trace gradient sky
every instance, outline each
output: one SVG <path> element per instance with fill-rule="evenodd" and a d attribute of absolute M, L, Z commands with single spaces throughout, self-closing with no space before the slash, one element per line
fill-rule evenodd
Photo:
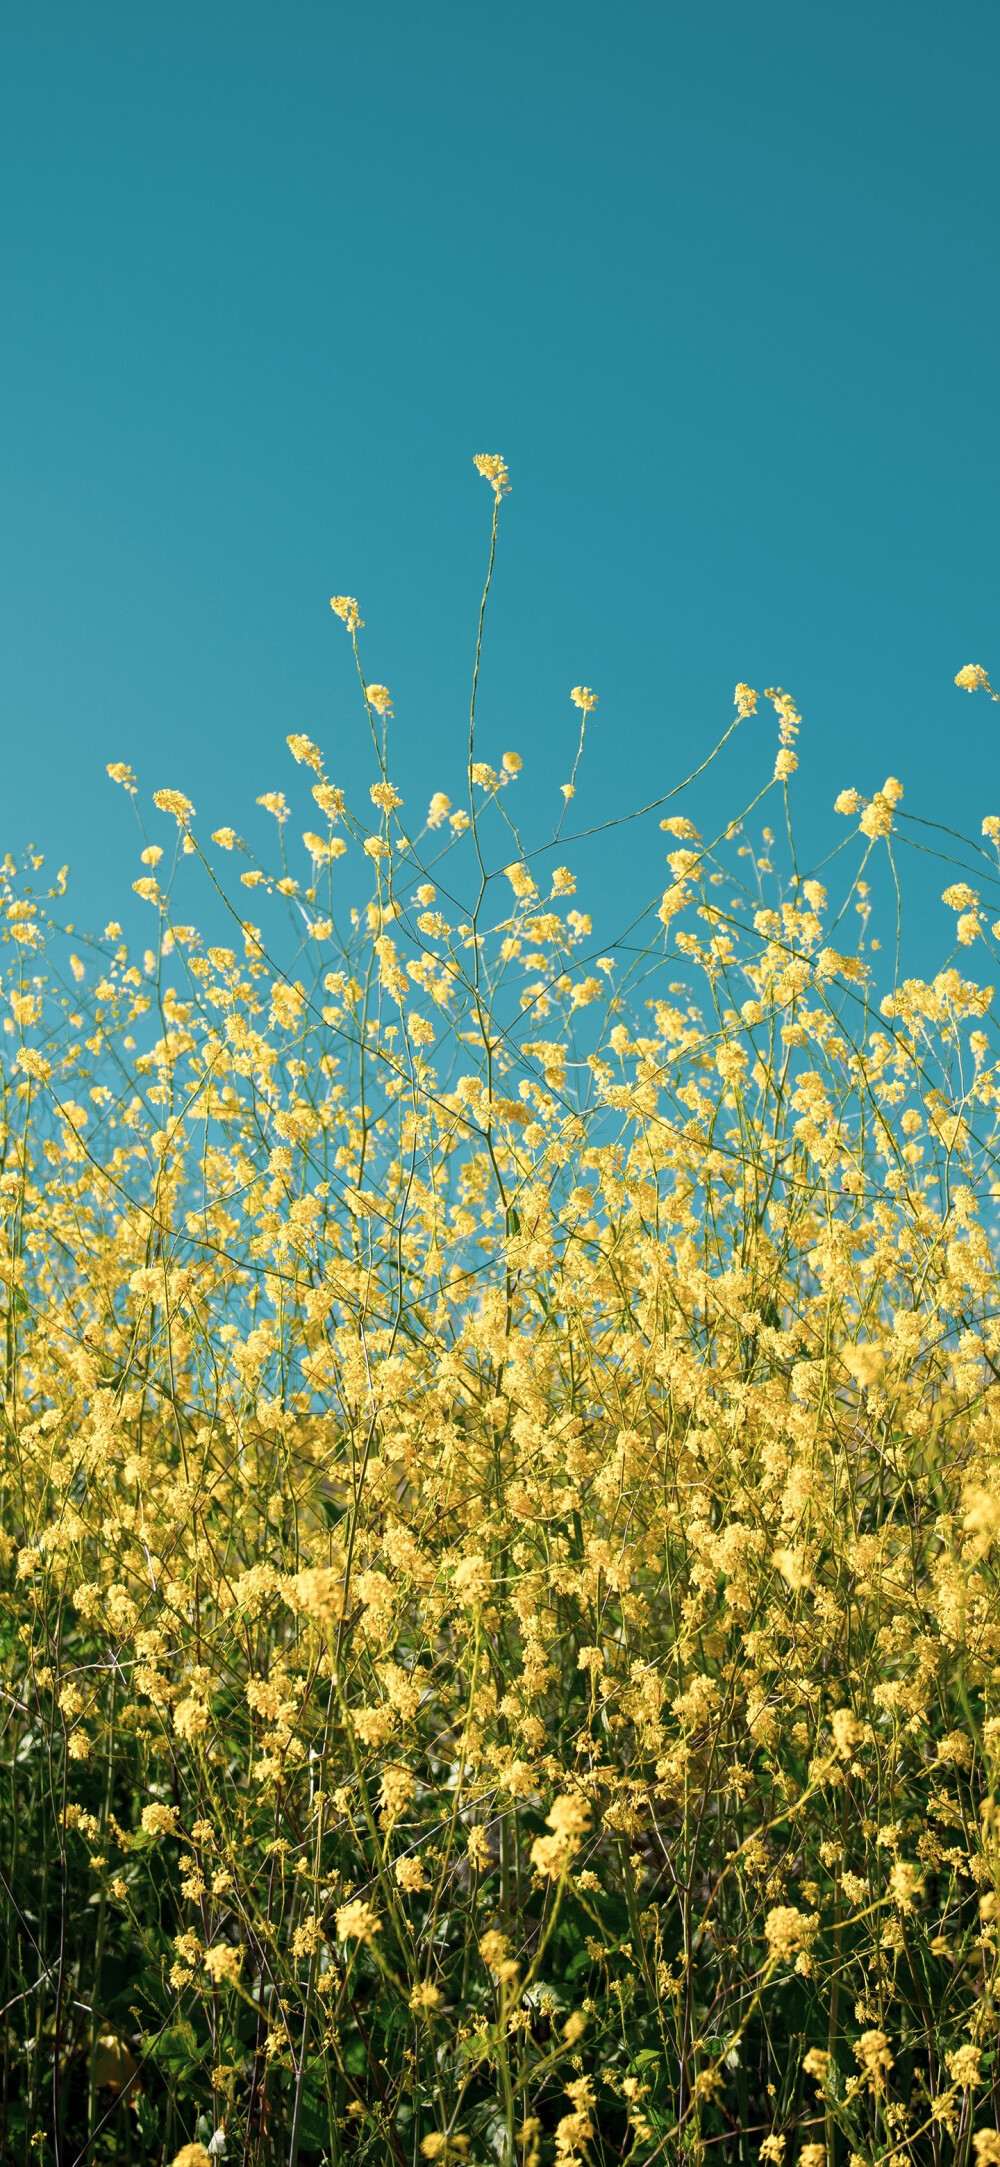
<path fill-rule="evenodd" d="M 302 729 L 324 744 L 333 776 L 360 795 L 369 779 L 347 641 L 327 605 L 336 590 L 361 598 L 368 670 L 395 694 L 392 772 L 411 804 L 438 786 L 459 797 L 468 681 L 490 506 L 471 455 L 499 449 L 512 470 L 482 685 L 482 755 L 519 749 L 539 833 L 569 770 L 577 680 L 600 692 L 592 757 L 573 812 L 583 825 L 669 787 L 728 722 L 736 679 L 788 687 L 805 716 L 795 798 L 808 857 L 841 838 L 832 796 L 900 775 L 910 812 L 968 827 L 1000 806 L 996 707 L 951 682 L 970 659 L 998 669 L 997 108 L 1000 19 L 995 0 L 762 0 L 507 1 L 490 9 L 460 0 L 368 0 L 354 9 L 304 0 L 4 0 L 0 28 L 3 812 L 1 843 L 71 859 L 77 920 L 100 924 L 138 871 L 127 807 L 103 776 L 107 759 L 131 760 L 145 787 L 184 786 L 204 820 L 260 833 L 255 794 L 292 781 L 284 733 Z M 653 821 L 618 833 L 587 875 L 607 931 L 635 892 L 663 885 L 663 841 Z M 772 716 L 743 726 L 732 762 L 691 805 L 698 818 L 727 814 L 771 768 Z M 915 860 L 918 925 L 948 946 L 936 866 Z"/>

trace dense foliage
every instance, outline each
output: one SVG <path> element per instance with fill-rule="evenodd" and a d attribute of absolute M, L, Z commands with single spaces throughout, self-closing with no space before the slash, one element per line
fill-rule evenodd
<path fill-rule="evenodd" d="M 519 758 L 488 767 L 470 735 L 468 810 L 437 794 L 415 842 L 387 768 L 391 698 L 362 674 L 357 605 L 334 601 L 356 652 L 377 770 L 366 824 L 303 736 L 288 739 L 314 829 L 269 873 L 229 828 L 204 841 L 179 791 L 155 793 L 174 850 L 147 843 L 137 890 L 156 930 L 137 961 L 116 924 L 71 954 L 58 894 L 8 863 L 4 889 L 2 1565 L 3 2156 L 21 2162 L 447 2162 L 536 2167 L 689 2161 L 1000 2162 L 995 2066 L 1000 1737 L 1000 1282 L 992 1233 L 1000 1079 L 989 1026 L 991 993 L 955 965 L 880 993 L 866 952 L 869 856 L 893 851 L 901 787 L 837 800 L 858 836 L 838 910 L 748 816 L 712 842 L 662 805 L 671 883 L 614 955 L 595 957 L 563 842 L 526 849 L 514 816 Z M 987 941 L 977 888 L 954 881 L 960 963 Z M 776 795 L 785 810 L 799 716 L 779 690 Z M 177 921 L 197 877 L 232 946 Z M 996 820 L 960 869 L 996 879 Z M 740 686 L 736 720 L 759 730 L 758 696 Z M 494 542 L 506 470 L 489 458 Z M 291 808 L 279 791 L 264 800 L 283 842 Z M 364 872 L 369 902 L 350 914 L 339 897 Z M 583 741 L 594 694 L 575 688 Z"/>

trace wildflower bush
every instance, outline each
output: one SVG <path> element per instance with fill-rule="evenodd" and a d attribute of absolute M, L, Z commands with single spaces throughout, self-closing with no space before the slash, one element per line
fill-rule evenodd
<path fill-rule="evenodd" d="M 614 956 L 594 956 L 565 837 L 522 839 L 515 753 L 481 760 L 472 698 L 465 805 L 435 792 L 419 837 L 392 781 L 392 698 L 368 677 L 357 603 L 335 597 L 374 751 L 370 803 L 350 807 L 313 743 L 294 734 L 270 869 L 228 827 L 203 837 L 188 799 L 165 787 L 136 888 L 154 929 L 137 961 L 116 923 L 74 953 L 38 858 L 4 873 L 2 1859 L 3 2157 L 21 2162 L 500 2163 L 500 2167 L 757 2159 L 806 2167 L 1000 2161 L 995 2005 L 1000 1744 L 1000 1290 L 994 1234 L 999 1094 L 989 987 L 966 973 L 992 940 L 979 895 L 997 875 L 997 818 L 951 867 L 957 950 L 933 978 L 892 983 L 867 945 L 868 861 L 896 853 L 902 788 L 842 793 L 837 904 L 747 812 L 713 840 L 664 800 L 668 883 Z M 785 816 L 799 714 L 776 689 L 777 758 L 762 783 Z M 735 726 L 759 731 L 769 707 L 740 685 Z M 487 457 L 495 548 L 507 470 Z M 199 884 L 213 936 L 180 921 Z M 581 751 L 596 696 L 575 687 Z M 139 806 L 129 768 L 109 771 Z"/>

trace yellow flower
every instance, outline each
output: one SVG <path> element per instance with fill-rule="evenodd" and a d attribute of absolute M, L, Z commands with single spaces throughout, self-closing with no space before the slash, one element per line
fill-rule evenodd
<path fill-rule="evenodd" d="M 883 792 L 876 792 L 869 804 L 862 811 L 859 823 L 862 832 L 872 840 L 886 836 L 892 831 L 892 803 Z"/>
<path fill-rule="evenodd" d="M 338 1937 L 341 1941 L 355 1940 L 371 1945 L 375 1935 L 381 1931 L 381 1923 L 377 1915 L 368 1903 L 361 1899 L 355 1899 L 340 1907 L 336 1913 L 336 1929 Z"/>
<path fill-rule="evenodd" d="M 175 1708 L 173 1721 L 175 1734 L 187 1742 L 191 1742 L 204 1734 L 207 1729 L 209 1720 L 208 1710 L 199 1699 L 189 1697 L 180 1701 Z"/>
<path fill-rule="evenodd" d="M 591 1815 L 588 1801 L 580 1796 L 564 1795 L 556 1798 L 546 1818 L 547 1824 L 554 1834 L 537 1838 L 531 1847 L 530 1857 L 538 1872 L 556 1881 L 579 1848 L 583 1837 L 591 1827 Z"/>
<path fill-rule="evenodd" d="M 300 733 L 292 733 L 287 736 L 286 741 L 296 761 L 301 764 L 306 764 L 318 775 L 322 775 L 322 756 L 319 750 L 308 737 Z"/>
<path fill-rule="evenodd" d="M 836 1751 L 842 1759 L 850 1759 L 863 1735 L 863 1726 L 849 1707 L 838 1707 L 831 1712 L 831 1723 Z"/>
<path fill-rule="evenodd" d="M 490 1568 L 487 1560 L 479 1553 L 464 1558 L 455 1566 L 452 1576 L 453 1585 L 460 1602 L 469 1607 L 475 1607 L 487 1600 L 490 1587 Z"/>
<path fill-rule="evenodd" d="M 319 836 L 313 831 L 304 831 L 302 840 L 308 852 L 317 864 L 328 863 L 335 856 L 342 855 L 346 847 L 342 840 L 336 837 L 325 839 Z"/>
<path fill-rule="evenodd" d="M 172 814 L 181 826 L 185 826 L 194 813 L 194 806 L 181 792 L 171 789 L 161 789 L 153 792 L 153 803 L 159 809 Z"/>
<path fill-rule="evenodd" d="M 394 1869 L 396 1881 L 406 1894 L 423 1892 L 428 1886 L 426 1872 L 423 1860 L 419 1857 L 403 1856 L 397 1859 Z"/>
<path fill-rule="evenodd" d="M 508 470 L 502 456 L 494 454 L 474 455 L 474 464 L 478 472 L 492 484 L 496 501 L 499 502 L 503 494 L 509 491 L 510 486 Z"/>
<path fill-rule="evenodd" d="M 504 869 L 507 878 L 510 882 L 516 897 L 520 900 L 534 899 L 538 893 L 535 881 L 524 864 L 512 863 Z"/>
<path fill-rule="evenodd" d="M 292 1942 L 292 1955 L 297 1959 L 313 1955 L 322 1945 L 322 1931 L 315 1914 L 311 1914 L 294 1931 Z"/>
<path fill-rule="evenodd" d="M 978 688 L 993 692 L 986 670 L 980 665 L 969 664 L 962 667 L 955 677 L 955 685 L 971 693 Z"/>
<path fill-rule="evenodd" d="M 339 1620 L 343 1607 L 343 1577 L 335 1568 L 323 1567 L 305 1568 L 284 1586 L 284 1595 L 291 1608 L 309 1618 L 322 1629 L 327 1629 Z"/>
<path fill-rule="evenodd" d="M 47 1081 L 51 1074 L 51 1065 L 46 1058 L 33 1048 L 21 1047 L 17 1056 L 17 1065 L 25 1074 L 43 1082 Z"/>
<path fill-rule="evenodd" d="M 894 2065 L 894 2059 L 889 2048 L 889 2039 L 883 2031 L 873 2028 L 862 2033 L 854 2047 L 856 2057 L 875 2088 L 881 2088 L 885 2077 Z"/>
<path fill-rule="evenodd" d="M 817 1914 L 805 1914 L 795 1906 L 775 1906 L 768 1912 L 765 1922 L 765 1933 L 771 1956 L 781 1961 L 788 1961 L 809 1949 L 818 1929 L 819 1921 Z"/>
<path fill-rule="evenodd" d="M 890 1887 L 897 1906 L 904 1911 L 909 1911 L 922 1888 L 922 1879 L 918 1868 L 909 1861 L 898 1859 L 892 1867 L 890 1877 Z"/>
<path fill-rule="evenodd" d="M 234 1984 L 238 1981 L 242 1965 L 242 1955 L 240 1949 L 226 1942 L 219 1942 L 204 1951 L 204 1966 L 215 1984 Z"/>
<path fill-rule="evenodd" d="M 973 2088 L 981 2082 L 981 2053 L 979 2048 L 969 2042 L 962 2045 L 947 2056 L 947 2063 L 953 2082 L 963 2088 Z"/>
<path fill-rule="evenodd" d="M 578 685 L 571 689 L 570 697 L 572 702 L 586 714 L 592 711 L 598 703 L 598 696 L 587 686 Z"/>
<path fill-rule="evenodd" d="M 330 599 L 330 607 L 343 622 L 352 634 L 363 627 L 363 621 L 359 618 L 357 601 L 352 597 L 346 596 L 335 596 Z"/>
<path fill-rule="evenodd" d="M 380 1808 L 385 1819 L 391 1823 L 395 1822 L 413 1800 L 416 1790 L 416 1780 L 410 1768 L 400 1764 L 390 1764 L 383 1769 L 380 1781 Z"/>
<path fill-rule="evenodd" d="M 366 691 L 366 695 L 370 704 L 381 717 L 387 717 L 391 718 L 393 713 L 391 695 L 387 687 L 378 683 L 368 684 Z"/>
<path fill-rule="evenodd" d="M 155 1837 L 178 1834 L 176 1811 L 174 1807 L 155 1802 L 143 1808 L 141 1816 L 141 1824 L 143 1831 Z"/>

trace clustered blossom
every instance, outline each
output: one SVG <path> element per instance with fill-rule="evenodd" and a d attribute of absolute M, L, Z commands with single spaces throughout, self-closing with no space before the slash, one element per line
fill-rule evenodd
<path fill-rule="evenodd" d="M 474 456 L 474 464 L 479 474 L 488 480 L 492 485 L 496 502 L 499 503 L 504 494 L 509 492 L 510 486 L 508 470 L 502 456 L 495 454 L 485 454 Z"/>
<path fill-rule="evenodd" d="M 186 826 L 194 812 L 194 807 L 184 794 L 174 789 L 161 789 L 153 792 L 153 802 L 158 809 L 173 814 L 179 826 Z"/>
<path fill-rule="evenodd" d="M 357 601 L 351 596 L 336 596 L 331 598 L 330 607 L 352 634 L 363 627 L 363 621 L 359 615 Z"/>
<path fill-rule="evenodd" d="M 956 675 L 955 682 L 957 686 L 970 692 L 980 689 L 988 691 L 993 699 L 1000 697 L 993 690 L 986 670 L 980 665 L 969 664 L 962 667 Z"/>

